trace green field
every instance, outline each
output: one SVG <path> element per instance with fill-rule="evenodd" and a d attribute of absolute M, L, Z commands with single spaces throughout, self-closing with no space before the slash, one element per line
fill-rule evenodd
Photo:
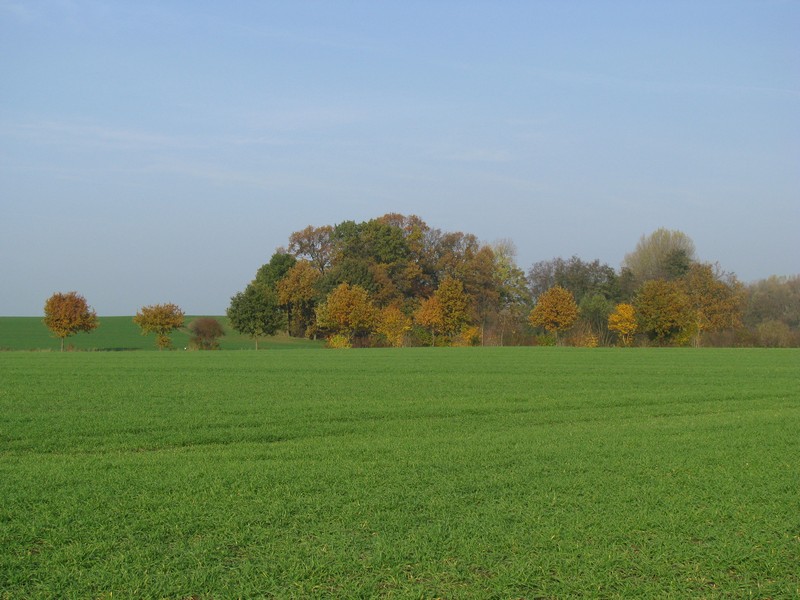
<path fill-rule="evenodd" d="M 99 317 L 100 327 L 89 333 L 82 333 L 66 338 L 65 345 L 77 350 L 123 351 L 132 350 L 157 350 L 154 335 L 142 336 L 139 327 L 134 324 L 131 316 Z M 0 317 L 0 350 L 60 350 L 60 341 L 52 336 L 40 317 Z M 254 347 L 254 343 L 250 338 L 233 331 L 226 317 L 216 317 L 223 325 L 225 336 L 219 339 L 221 350 L 250 349 Z M 323 343 L 284 336 L 265 337 L 259 341 L 259 349 L 282 348 L 305 348 L 322 347 Z M 187 348 L 190 337 L 188 331 L 184 328 L 172 334 L 173 347 L 179 349 Z M 187 315 L 186 322 L 187 327 L 196 317 Z"/>
<path fill-rule="evenodd" d="M 563 598 L 567 597 L 798 598 L 800 582 L 800 350 L 497 348 L 423 349 L 262 352 L 3 352 L 0 362 L 0 598 Z"/>

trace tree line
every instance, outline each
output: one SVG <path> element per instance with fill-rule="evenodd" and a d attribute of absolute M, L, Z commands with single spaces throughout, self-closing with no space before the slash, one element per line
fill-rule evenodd
<path fill-rule="evenodd" d="M 429 226 L 419 217 L 392 213 L 364 222 L 346 221 L 336 225 L 310 226 L 289 235 L 287 247 L 278 248 L 246 287 L 232 297 L 226 313 L 234 330 L 251 337 L 257 350 L 259 339 L 282 331 L 293 337 L 325 338 L 329 347 L 493 345 L 573 345 L 578 346 L 649 345 L 800 346 L 800 277 L 772 277 L 746 286 L 717 264 L 698 261 L 693 241 L 684 232 L 662 229 L 642 237 L 618 270 L 598 260 L 558 257 L 534 263 L 525 273 L 516 263 L 516 246 L 508 239 L 485 245 L 474 234 L 444 231 Z M 97 317 L 82 295 L 56 293 L 46 301 L 44 322 L 63 345 L 65 337 L 97 327 Z M 155 334 L 158 348 L 170 347 L 170 333 L 184 325 L 184 312 L 173 303 L 142 307 L 133 320 L 145 334 Z M 202 349 L 216 348 L 224 331 L 215 319 L 197 319 L 189 325 L 192 346 Z"/>
<path fill-rule="evenodd" d="M 747 286 L 717 264 L 698 261 L 693 241 L 684 232 L 662 229 L 642 237 L 617 270 L 598 260 L 559 257 L 534 263 L 526 273 L 517 265 L 515 245 L 509 239 L 485 245 L 473 234 L 433 229 L 418 217 L 391 213 L 365 222 L 346 221 L 337 225 L 309 226 L 288 236 L 288 245 L 277 250 L 244 290 L 233 296 L 227 314 L 234 328 L 256 340 L 283 330 L 296 337 L 325 338 L 331 347 L 562 344 L 586 346 L 609 345 L 727 345 L 800 346 L 800 277 L 775 277 Z"/>

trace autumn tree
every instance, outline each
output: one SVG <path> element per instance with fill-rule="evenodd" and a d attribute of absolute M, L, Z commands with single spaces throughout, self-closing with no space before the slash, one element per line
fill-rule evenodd
<path fill-rule="evenodd" d="M 146 306 L 141 308 L 133 319 L 133 322 L 141 328 L 142 335 L 147 335 L 152 333 L 156 334 L 156 344 L 160 351 L 171 346 L 171 341 L 169 335 L 174 331 L 182 326 L 184 322 L 184 313 L 177 305 L 170 303 Z"/>
<path fill-rule="evenodd" d="M 330 266 L 334 252 L 334 244 L 332 238 L 333 228 L 329 226 L 315 227 L 309 225 L 304 230 L 290 234 L 288 251 L 298 258 L 305 258 L 323 275 Z"/>
<path fill-rule="evenodd" d="M 311 327 L 315 318 L 315 302 L 318 295 L 317 284 L 321 276 L 319 272 L 307 260 L 300 260 L 287 271 L 285 275 L 277 284 L 278 297 L 280 304 L 286 308 L 290 334 L 300 336 L 304 335 Z"/>
<path fill-rule="evenodd" d="M 63 353 L 65 338 L 80 332 L 90 332 L 99 325 L 96 313 L 88 304 L 84 297 L 73 291 L 65 293 L 55 293 L 47 299 L 44 308 L 44 323 L 56 338 L 60 338 L 60 349 Z"/>
<path fill-rule="evenodd" d="M 398 306 L 392 305 L 382 309 L 379 314 L 377 325 L 377 332 L 385 336 L 391 345 L 395 347 L 402 347 L 405 343 L 406 334 L 411 330 L 412 321 Z"/>
<path fill-rule="evenodd" d="M 535 327 L 541 327 L 553 334 L 558 344 L 559 333 L 571 328 L 579 316 L 579 310 L 572 293 L 560 286 L 554 286 L 541 295 L 529 316 L 529 322 Z"/>
<path fill-rule="evenodd" d="M 231 302 L 227 310 L 227 315 L 233 328 L 240 333 L 247 335 L 253 340 L 257 351 L 260 337 L 273 335 L 287 325 L 285 315 L 280 306 L 277 294 L 273 289 L 262 283 L 253 282 L 247 286 L 243 292 L 239 292 L 231 298 Z"/>
<path fill-rule="evenodd" d="M 632 343 L 634 334 L 637 332 L 638 325 L 633 305 L 626 303 L 621 303 L 616 305 L 615 309 L 608 317 L 608 329 L 617 333 L 623 345 L 629 347 Z"/>
<path fill-rule="evenodd" d="M 689 300 L 682 282 L 675 280 L 669 281 L 662 279 L 648 280 L 643 284 L 637 293 L 634 302 L 640 331 L 648 334 L 650 338 L 662 342 L 675 342 L 681 344 L 688 342 L 693 333 L 693 317 Z"/>
<path fill-rule="evenodd" d="M 469 321 L 469 300 L 464 290 L 463 284 L 460 280 L 447 276 L 442 280 L 434 294 L 438 301 L 441 308 L 443 327 L 443 332 L 452 338 L 458 335 L 461 330 Z"/>
<path fill-rule="evenodd" d="M 435 346 L 435 341 L 437 333 L 441 333 L 445 325 L 442 306 L 438 298 L 435 295 L 428 298 L 423 299 L 414 314 L 414 321 L 431 332 L 431 346 Z"/>
<path fill-rule="evenodd" d="M 529 270 L 528 279 L 532 296 L 536 299 L 552 287 L 559 286 L 571 292 L 576 302 L 580 305 L 585 297 L 595 295 L 601 295 L 610 301 L 618 301 L 621 292 L 619 278 L 613 268 L 597 259 L 590 261 L 585 261 L 577 256 L 573 256 L 567 260 L 560 257 L 535 263 Z"/>
<path fill-rule="evenodd" d="M 344 282 L 331 292 L 323 303 L 316 308 L 316 318 L 318 327 L 331 333 L 344 336 L 350 341 L 356 338 L 368 335 L 375 330 L 378 317 L 378 312 L 365 289 L 357 285 L 350 285 Z"/>
<path fill-rule="evenodd" d="M 707 332 L 719 331 L 740 326 L 742 321 L 742 304 L 743 298 L 741 285 L 735 278 L 716 271 L 712 265 L 695 263 L 690 268 L 682 280 L 693 320 L 694 346 L 701 346 L 702 335 Z"/>
<path fill-rule="evenodd" d="M 203 317 L 194 320 L 189 324 L 188 328 L 191 335 L 190 344 L 197 349 L 206 350 L 213 350 L 219 348 L 218 339 L 226 334 L 218 320 L 212 317 Z"/>

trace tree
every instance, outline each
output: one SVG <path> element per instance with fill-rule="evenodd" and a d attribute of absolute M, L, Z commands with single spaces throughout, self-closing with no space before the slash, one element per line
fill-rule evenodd
<path fill-rule="evenodd" d="M 461 330 L 469 321 L 469 301 L 464 289 L 463 283 L 459 280 L 449 276 L 446 276 L 439 285 L 434 295 L 437 299 L 441 307 L 442 320 L 443 324 L 443 332 L 453 338 L 458 335 Z"/>
<path fill-rule="evenodd" d="M 378 317 L 378 312 L 365 289 L 357 285 L 342 283 L 328 295 L 325 301 L 316 308 L 317 326 L 334 334 L 340 334 L 352 341 L 355 337 L 363 337 L 374 331 Z"/>
<path fill-rule="evenodd" d="M 184 321 L 184 313 L 177 305 L 170 303 L 142 307 L 133 319 L 133 322 L 141 328 L 142 335 L 147 335 L 151 333 L 156 333 L 156 344 L 160 351 L 171 346 L 171 342 L 169 334 L 183 325 Z"/>
<path fill-rule="evenodd" d="M 190 342 L 193 347 L 204 350 L 213 350 L 218 348 L 218 338 L 225 335 L 224 329 L 217 319 L 210 317 L 204 317 L 193 320 L 189 325 L 189 330 L 192 336 Z"/>
<path fill-rule="evenodd" d="M 554 286 L 541 295 L 529 316 L 529 322 L 536 327 L 542 327 L 550 333 L 554 334 L 557 344 L 559 333 L 572 327 L 579 315 L 579 310 L 572 293 L 560 286 Z"/>
<path fill-rule="evenodd" d="M 723 281 L 711 265 L 695 263 L 690 268 L 682 280 L 688 300 L 689 308 L 693 316 L 694 346 L 700 346 L 703 333 L 741 326 L 742 308 L 742 293 L 741 286 L 734 277 L 730 277 L 728 282 Z"/>
<path fill-rule="evenodd" d="M 277 284 L 278 297 L 280 304 L 287 308 L 288 326 L 291 335 L 302 336 L 311 326 L 315 317 L 315 301 L 318 295 L 317 284 L 321 277 L 320 273 L 307 260 L 299 260 Z"/>
<path fill-rule="evenodd" d="M 278 297 L 274 290 L 262 283 L 252 282 L 243 292 L 239 292 L 231 298 L 231 302 L 227 310 L 227 315 L 233 328 L 240 333 L 247 335 L 253 339 L 257 351 L 259 338 L 272 335 L 286 326 L 286 318 L 279 304 Z"/>
<path fill-rule="evenodd" d="M 636 332 L 638 326 L 633 305 L 626 303 L 621 303 L 616 305 L 615 310 L 608 316 L 608 326 L 609 330 L 617 332 L 621 341 L 624 346 L 630 346 L 633 340 L 633 336 Z"/>
<path fill-rule="evenodd" d="M 296 263 L 297 259 L 290 254 L 280 251 L 276 251 L 273 255 L 268 263 L 259 268 L 256 274 L 255 280 L 268 286 L 268 287 L 275 288 L 278 282 L 285 277 L 287 273 Z"/>
<path fill-rule="evenodd" d="M 638 291 L 634 302 L 640 330 L 646 333 L 653 339 L 663 342 L 673 341 L 682 344 L 688 342 L 692 334 L 693 317 L 688 298 L 683 283 L 679 281 L 668 281 L 663 279 L 647 280 Z"/>
<path fill-rule="evenodd" d="M 377 324 L 377 332 L 385 336 L 391 345 L 395 347 L 403 347 L 406 335 L 411 329 L 412 320 L 396 306 L 393 305 L 383 308 L 380 312 Z"/>
<path fill-rule="evenodd" d="M 289 241 L 289 251 L 297 258 L 307 258 L 312 265 L 323 275 L 330 266 L 334 251 L 334 246 L 332 238 L 333 228 L 330 226 L 314 227 L 310 225 L 301 231 L 291 234 Z"/>
<path fill-rule="evenodd" d="M 560 257 L 535 263 L 529 270 L 528 277 L 531 293 L 535 299 L 552 287 L 559 286 L 571 292 L 579 306 L 585 297 L 599 294 L 611 301 L 617 301 L 621 293 L 619 279 L 614 269 L 608 265 L 596 259 L 590 262 L 584 261 L 576 255 L 566 260 Z"/>
<path fill-rule="evenodd" d="M 88 304 L 84 297 L 73 291 L 65 293 L 55 293 L 45 302 L 43 323 L 48 327 L 55 337 L 60 339 L 60 349 L 63 353 L 65 338 L 79 332 L 90 332 L 99 325 L 96 313 Z"/>
<path fill-rule="evenodd" d="M 623 268 L 629 269 L 636 281 L 640 284 L 653 279 L 675 279 L 685 273 L 690 263 L 695 260 L 695 247 L 691 237 L 680 231 L 661 228 L 647 236 L 641 237 L 634 251 L 626 255 L 623 262 Z"/>
<path fill-rule="evenodd" d="M 414 314 L 414 320 L 423 327 L 431 330 L 431 346 L 435 346 L 435 338 L 437 333 L 441 333 L 444 327 L 444 319 L 442 306 L 437 296 L 434 295 L 429 298 L 423 299 Z"/>

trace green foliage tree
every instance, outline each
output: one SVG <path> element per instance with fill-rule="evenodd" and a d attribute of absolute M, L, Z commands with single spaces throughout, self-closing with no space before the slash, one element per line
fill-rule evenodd
<path fill-rule="evenodd" d="M 286 327 L 286 317 L 279 303 L 277 293 L 265 284 L 253 282 L 247 286 L 243 292 L 239 292 L 231 298 L 231 302 L 227 310 L 227 315 L 233 328 L 240 333 L 247 335 L 254 340 L 255 350 L 259 349 L 259 338 L 273 335 L 278 331 Z"/>
<path fill-rule="evenodd" d="M 276 251 L 273 255 L 268 263 L 259 268 L 256 274 L 255 281 L 263 284 L 274 289 L 280 280 L 284 278 L 289 270 L 297 264 L 297 259 L 293 255 L 280 251 Z"/>
<path fill-rule="evenodd" d="M 141 328 L 142 335 L 147 335 L 152 333 L 156 334 L 156 344 L 160 351 L 171 346 L 170 334 L 174 331 L 183 326 L 184 320 L 184 312 L 175 304 L 169 303 L 146 306 L 142 307 L 133 318 L 133 322 Z"/>
<path fill-rule="evenodd" d="M 661 228 L 647 236 L 641 237 L 634 251 L 626 255 L 623 262 L 623 267 L 629 270 L 640 285 L 646 281 L 654 279 L 675 279 L 683 275 L 688 269 L 688 265 L 695 260 L 695 245 L 689 236 L 680 231 Z"/>
<path fill-rule="evenodd" d="M 535 327 L 541 327 L 555 336 L 557 344 L 561 332 L 565 331 L 572 327 L 579 317 L 579 309 L 571 292 L 560 286 L 554 286 L 541 295 L 529 316 L 530 323 Z"/>
<path fill-rule="evenodd" d="M 80 332 L 90 332 L 97 327 L 99 323 L 96 313 L 88 304 L 84 297 L 74 291 L 64 293 L 56 292 L 47 299 L 44 308 L 44 323 L 56 338 L 60 339 L 60 349 L 63 353 L 65 338 Z"/>

